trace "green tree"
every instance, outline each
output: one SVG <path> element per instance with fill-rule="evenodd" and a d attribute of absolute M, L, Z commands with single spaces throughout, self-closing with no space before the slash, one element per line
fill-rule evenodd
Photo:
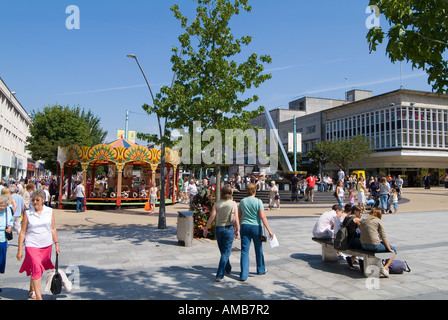
<path fill-rule="evenodd" d="M 332 141 L 324 141 L 316 144 L 315 150 L 309 152 L 310 157 L 321 165 L 325 165 L 327 163 L 332 163 L 338 167 L 343 168 L 346 173 L 351 165 L 355 162 L 366 158 L 373 153 L 371 140 L 365 136 L 359 135 L 348 139 Z"/>
<path fill-rule="evenodd" d="M 377 6 L 388 22 L 390 27 L 386 34 L 381 27 L 372 28 L 368 33 L 367 37 L 369 44 L 370 52 L 376 51 L 378 46 L 386 37 L 388 41 L 386 52 L 392 62 L 401 61 L 406 61 L 412 63 L 413 68 L 422 69 L 428 74 L 428 84 L 432 85 L 434 91 L 441 93 L 448 93 L 448 66 L 446 56 L 448 45 L 448 1 L 444 0 L 429 0 L 425 1 L 405 0 L 398 1 L 394 0 L 371 0 L 369 4 Z"/>
<path fill-rule="evenodd" d="M 248 89 L 258 88 L 263 82 L 271 78 L 270 74 L 264 73 L 264 63 L 271 63 L 271 58 L 266 55 L 259 56 L 255 53 L 251 54 L 245 59 L 241 57 L 243 48 L 249 45 L 253 39 L 248 35 L 237 39 L 231 32 L 230 24 L 232 17 L 239 14 L 243 11 L 249 12 L 253 9 L 248 4 L 248 0 L 195 0 L 198 4 L 195 17 L 189 24 L 189 19 L 181 13 L 178 5 L 174 5 L 171 9 L 175 16 L 180 22 L 185 32 L 178 37 L 180 48 L 174 47 L 171 60 L 176 78 L 171 87 L 165 86 L 161 88 L 161 93 L 156 95 L 153 106 L 144 105 L 144 110 L 150 114 L 157 114 L 166 121 L 164 131 L 164 141 L 169 144 L 168 140 L 173 130 L 178 129 L 188 129 L 190 136 L 194 133 L 193 123 L 200 120 L 203 131 L 210 129 L 216 129 L 223 133 L 227 129 L 244 129 L 253 128 L 248 121 L 264 111 L 262 106 L 250 112 L 246 108 L 259 100 L 258 96 L 246 94 Z M 156 142 L 160 142 L 159 137 L 148 135 L 139 135 L 139 137 Z"/>
<path fill-rule="evenodd" d="M 58 146 L 64 147 L 73 144 L 78 144 L 84 146 L 93 146 L 103 142 L 107 134 L 100 126 L 100 119 L 93 115 L 91 111 L 86 111 L 78 107 L 71 108 L 67 106 L 54 105 L 44 107 L 42 111 L 33 111 L 31 115 L 32 123 L 30 130 L 30 134 L 27 138 L 27 149 L 31 152 L 32 160 L 41 160 L 45 161 L 45 168 L 55 173 L 57 169 L 57 150 Z"/>
<path fill-rule="evenodd" d="M 188 18 L 182 15 L 178 6 L 174 5 L 171 9 L 185 31 L 179 36 L 180 48 L 173 47 L 173 55 L 171 59 L 176 78 L 172 87 L 165 86 L 161 88 L 161 93 L 156 95 L 154 106 L 145 105 L 144 109 L 151 114 L 157 114 L 166 119 L 165 136 L 167 144 L 172 130 L 183 128 L 192 128 L 193 121 L 200 121 L 204 130 L 212 128 L 221 130 L 235 128 L 245 129 L 251 127 L 248 121 L 263 111 L 262 107 L 252 111 L 244 110 L 252 103 L 258 101 L 258 96 L 254 95 L 241 99 L 247 89 L 256 88 L 266 80 L 271 78 L 271 74 L 265 74 L 263 66 L 260 62 L 271 63 L 271 57 L 251 54 L 245 62 L 239 63 L 232 58 L 241 53 L 243 45 L 250 45 L 252 38 L 248 35 L 235 40 L 229 25 L 232 16 L 239 14 L 241 9 L 250 12 L 251 8 L 246 0 L 232 1 L 224 0 L 194 0 L 198 2 L 197 14 L 192 23 L 188 25 Z M 153 141 L 160 142 L 156 136 L 145 136 Z"/>
<path fill-rule="evenodd" d="M 318 164 L 319 170 L 322 174 L 323 169 L 327 163 L 331 161 L 331 156 L 332 156 L 334 152 L 335 145 L 336 144 L 331 141 L 323 141 L 316 144 L 314 149 L 308 152 L 308 156 L 314 161 Z"/>

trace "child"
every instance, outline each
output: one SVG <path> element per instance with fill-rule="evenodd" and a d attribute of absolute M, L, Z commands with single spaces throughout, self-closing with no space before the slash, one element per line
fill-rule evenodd
<path fill-rule="evenodd" d="M 398 211 L 398 194 L 396 189 L 394 188 L 391 189 L 392 195 L 392 201 L 394 209 L 394 213 L 397 213 Z"/>
<path fill-rule="evenodd" d="M 352 207 L 355 206 L 355 190 L 353 187 L 351 190 L 350 188 L 349 195 L 349 200 Z"/>
<path fill-rule="evenodd" d="M 367 208 L 365 208 L 369 210 L 372 209 L 374 207 L 375 201 L 373 198 L 374 197 L 370 195 L 368 200 L 367 201 Z"/>

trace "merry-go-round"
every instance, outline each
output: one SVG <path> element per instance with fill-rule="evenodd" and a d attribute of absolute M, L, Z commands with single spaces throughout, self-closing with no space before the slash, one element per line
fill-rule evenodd
<path fill-rule="evenodd" d="M 57 201 L 59 209 L 73 202 L 72 179 L 74 166 L 80 165 L 82 172 L 82 179 L 85 184 L 86 199 L 87 205 L 97 206 L 114 205 L 119 208 L 123 205 L 144 205 L 149 199 L 149 189 L 154 182 L 160 191 L 161 150 L 148 148 L 128 141 L 124 139 L 119 139 L 111 143 L 98 145 L 91 147 L 73 145 L 66 147 L 58 147 L 58 162 L 59 192 Z M 180 160 L 178 152 L 169 148 L 165 148 L 166 186 L 166 203 L 175 203 L 176 199 Z M 102 166 L 102 170 L 97 169 Z M 102 175 L 97 174 L 102 171 Z"/>

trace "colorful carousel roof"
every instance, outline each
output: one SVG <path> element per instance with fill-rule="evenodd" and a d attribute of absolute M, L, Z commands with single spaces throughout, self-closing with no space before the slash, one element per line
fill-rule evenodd
<path fill-rule="evenodd" d="M 137 144 L 130 142 L 124 139 L 119 139 L 109 143 L 108 144 L 108 145 L 114 148 L 122 147 L 127 148 L 138 146 Z"/>
<path fill-rule="evenodd" d="M 155 169 L 161 162 L 161 151 L 157 149 L 148 149 L 147 147 L 132 143 L 124 139 L 120 139 L 108 144 L 102 144 L 91 147 L 73 145 L 66 147 L 58 147 L 58 163 L 63 164 L 69 162 L 73 163 L 78 161 L 85 169 L 92 163 L 114 163 L 119 168 L 124 168 L 125 165 L 136 163 L 148 165 Z M 165 148 L 165 162 L 176 166 L 180 164 L 179 153 L 169 148 Z"/>

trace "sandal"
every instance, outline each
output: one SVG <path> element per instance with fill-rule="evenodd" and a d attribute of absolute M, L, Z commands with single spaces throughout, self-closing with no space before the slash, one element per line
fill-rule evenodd
<path fill-rule="evenodd" d="M 28 298 L 31 299 L 36 299 L 36 296 L 34 291 L 30 291 L 29 293 L 28 291 Z"/>

